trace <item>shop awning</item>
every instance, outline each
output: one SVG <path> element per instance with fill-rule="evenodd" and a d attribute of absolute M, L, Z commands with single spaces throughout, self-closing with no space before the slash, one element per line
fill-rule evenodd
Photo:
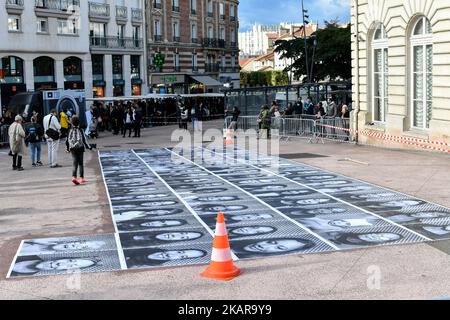
<path fill-rule="evenodd" d="M 211 77 L 207 76 L 189 76 L 193 79 L 198 82 L 202 83 L 206 86 L 222 86 L 224 85 L 220 82 L 216 80 Z"/>

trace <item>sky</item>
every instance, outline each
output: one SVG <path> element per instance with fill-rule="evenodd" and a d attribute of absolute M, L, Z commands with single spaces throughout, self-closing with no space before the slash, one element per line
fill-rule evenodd
<path fill-rule="evenodd" d="M 249 30 L 254 23 L 267 24 L 278 24 L 282 22 L 302 22 L 301 9 L 301 0 L 240 0 L 239 8 L 240 32 Z M 338 17 L 341 23 L 350 22 L 350 0 L 304 0 L 305 9 L 309 11 L 310 21 L 318 21 L 321 26 L 324 20 L 331 20 Z"/>

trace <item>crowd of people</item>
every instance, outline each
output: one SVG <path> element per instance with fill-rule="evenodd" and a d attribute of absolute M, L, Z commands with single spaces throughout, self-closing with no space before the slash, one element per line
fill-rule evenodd
<path fill-rule="evenodd" d="M 85 131 L 80 125 L 80 120 L 77 114 L 71 114 L 70 117 L 64 112 L 59 113 L 55 110 L 51 110 L 51 112 L 43 118 L 43 126 L 38 122 L 39 115 L 34 112 L 30 123 L 24 123 L 21 115 L 16 115 L 13 122 L 9 126 L 8 131 L 10 151 L 9 155 L 12 156 L 12 169 L 15 171 L 23 171 L 23 157 L 28 147 L 33 168 L 43 166 L 42 158 L 42 145 L 44 141 L 47 145 L 47 155 L 48 163 L 50 168 L 57 168 L 61 167 L 58 163 L 58 151 L 61 141 L 65 140 L 67 154 L 71 152 L 73 161 L 72 182 L 77 185 L 87 182 L 84 176 L 84 161 L 83 156 L 86 149 L 92 150 L 92 147 L 87 142 Z"/>
<path fill-rule="evenodd" d="M 135 137 L 140 137 L 140 129 L 144 126 L 158 126 L 172 124 L 178 124 L 180 128 L 187 128 L 187 123 L 192 122 L 194 130 L 198 130 L 198 125 L 199 121 L 207 121 L 219 117 L 223 117 L 223 98 L 167 98 L 163 99 L 150 99 L 137 101 L 117 102 L 105 104 L 100 102 L 95 103 L 91 109 L 91 118 L 89 130 L 91 137 L 97 138 L 100 132 L 110 131 L 115 135 L 121 134 L 125 138 L 127 133 L 130 138 L 133 130 Z"/>
<path fill-rule="evenodd" d="M 339 119 L 344 126 L 350 117 L 350 108 L 341 100 L 337 104 L 331 96 L 325 101 L 318 101 L 317 103 L 313 103 L 313 99 L 310 95 L 304 103 L 299 97 L 295 104 L 289 102 L 283 111 L 275 100 L 272 102 L 271 106 L 267 105 L 262 106 L 257 118 L 258 127 L 259 131 L 266 130 L 269 136 L 271 128 L 279 128 L 281 119 L 286 118 L 298 118 L 314 120 L 333 119 Z M 232 111 L 226 113 L 231 119 L 228 129 L 232 129 L 236 130 L 239 117 L 241 112 L 237 107 L 233 107 Z"/>
<path fill-rule="evenodd" d="M 269 110 L 270 117 L 274 118 L 299 116 L 303 118 L 313 118 L 317 119 L 324 118 L 338 118 L 347 119 L 350 115 L 350 108 L 341 99 L 337 104 L 331 96 L 325 101 L 319 101 L 313 104 L 313 98 L 309 96 L 304 103 L 301 97 L 294 104 L 290 102 L 282 112 L 276 101 L 273 101 L 271 107 L 264 105 L 261 111 L 265 110 Z"/>

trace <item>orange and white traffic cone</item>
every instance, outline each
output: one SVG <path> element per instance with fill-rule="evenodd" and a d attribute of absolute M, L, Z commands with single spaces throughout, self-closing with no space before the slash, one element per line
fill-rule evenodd
<path fill-rule="evenodd" d="M 226 134 L 226 138 L 225 145 L 229 145 L 233 144 L 232 137 L 231 129 L 227 129 Z"/>
<path fill-rule="evenodd" d="M 215 235 L 214 239 L 210 266 L 201 274 L 204 277 L 220 280 L 228 281 L 231 280 L 240 274 L 240 270 L 233 265 L 233 262 L 226 228 L 225 223 L 224 214 L 219 212 L 216 225 Z"/>

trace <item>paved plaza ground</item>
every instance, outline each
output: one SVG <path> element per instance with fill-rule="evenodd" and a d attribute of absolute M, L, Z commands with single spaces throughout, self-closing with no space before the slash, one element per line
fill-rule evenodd
<path fill-rule="evenodd" d="M 204 279 L 199 276 L 206 266 L 193 266 L 146 270 L 130 270 L 117 272 L 80 274 L 80 287 L 71 286 L 72 276 L 60 276 L 5 279 L 21 240 L 55 237 L 114 233 L 109 204 L 96 152 L 86 154 L 87 185 L 76 187 L 70 184 L 71 158 L 61 145 L 60 156 L 62 168 L 52 169 L 46 167 L 33 169 L 28 165 L 23 173 L 11 171 L 10 159 L 5 149 L 0 149 L 0 298 L 5 299 L 436 299 L 450 296 L 450 280 L 447 275 L 450 270 L 450 241 L 370 248 L 336 252 L 276 257 L 236 262 L 244 274 L 230 282 L 224 283 Z M 395 190 L 419 198 L 445 206 L 450 208 L 450 157 L 436 153 L 391 150 L 337 143 L 311 144 L 304 140 L 293 139 L 280 145 L 280 154 L 311 154 L 325 157 L 305 157 L 294 160 Z M 175 127 L 159 127 L 144 130 L 141 140 L 106 134 L 96 141 L 100 151 L 139 149 L 175 146 L 169 139 Z M 380 287 L 374 288 L 371 284 L 375 272 L 380 274 Z M 204 128 L 221 128 L 222 122 L 205 123 Z M 349 157 L 358 162 L 341 161 Z M 44 147 L 44 164 L 46 159 Z"/>

